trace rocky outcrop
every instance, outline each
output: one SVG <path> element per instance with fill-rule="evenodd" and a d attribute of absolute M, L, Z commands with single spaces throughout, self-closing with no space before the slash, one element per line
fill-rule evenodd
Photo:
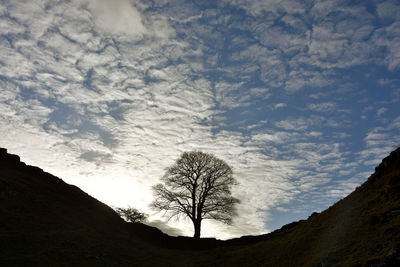
<path fill-rule="evenodd" d="M 375 172 L 371 177 L 370 179 L 373 179 L 377 177 L 380 177 L 396 169 L 398 170 L 400 165 L 400 148 L 397 148 L 397 149 L 391 152 L 389 156 L 385 157 L 379 165 L 375 168 Z"/>
<path fill-rule="evenodd" d="M 3 148 L 0 148 L 0 165 L 16 166 L 21 165 L 20 157 L 18 155 L 10 154 L 7 153 L 7 149 Z M 24 165 L 26 164 L 21 164 Z"/>

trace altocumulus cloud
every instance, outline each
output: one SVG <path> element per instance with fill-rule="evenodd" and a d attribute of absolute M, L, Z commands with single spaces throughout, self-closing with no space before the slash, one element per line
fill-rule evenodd
<path fill-rule="evenodd" d="M 189 1 L 132 1 L 126 0 L 22 1 L 1 1 L 0 8 L 0 145 L 21 156 L 28 163 L 40 166 L 85 190 L 108 204 L 116 206 L 134 206 L 150 214 L 154 225 L 164 224 L 161 217 L 147 208 L 152 199 L 150 187 L 158 182 L 165 169 L 184 151 L 195 149 L 213 153 L 233 166 L 239 184 L 233 193 L 242 200 L 234 225 L 229 227 L 210 221 L 205 224 L 204 235 L 222 238 L 267 232 L 292 220 L 306 217 L 314 211 L 323 209 L 347 194 L 364 180 L 383 156 L 400 143 L 399 104 L 400 98 L 399 63 L 399 4 L 395 1 L 371 1 L 367 3 L 353 4 L 340 1 L 205 1 L 195 4 Z M 189 222 L 171 222 L 161 228 L 173 234 L 192 234 Z"/>
<path fill-rule="evenodd" d="M 128 0 L 117 0 L 113 1 L 105 0 L 84 0 L 83 3 L 86 2 L 88 3 L 93 15 L 94 22 L 101 32 L 110 34 L 129 35 L 140 35 L 145 32 L 145 28 L 142 22 L 141 14 L 138 11 Z"/>

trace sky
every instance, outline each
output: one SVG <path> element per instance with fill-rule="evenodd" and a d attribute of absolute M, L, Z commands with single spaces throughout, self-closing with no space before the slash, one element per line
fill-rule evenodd
<path fill-rule="evenodd" d="M 166 169 L 185 151 L 198 150 L 213 154 L 233 167 L 235 177 L 239 184 L 233 188 L 233 195 L 241 200 L 233 226 L 211 221 L 203 222 L 202 236 L 226 238 L 267 233 L 293 221 L 307 218 L 311 213 L 324 210 L 351 192 L 365 181 L 384 157 L 400 145 L 400 3 L 396 1 L 368 0 L 359 1 L 279 0 L 148 0 L 0 0 L 0 146 L 21 157 L 24 162 L 37 166 L 80 188 L 106 204 L 116 207 L 132 206 L 149 214 L 149 223 L 171 234 L 192 235 L 192 226 L 188 220 L 169 220 L 148 207 L 153 199 L 151 187 L 159 182 Z"/>

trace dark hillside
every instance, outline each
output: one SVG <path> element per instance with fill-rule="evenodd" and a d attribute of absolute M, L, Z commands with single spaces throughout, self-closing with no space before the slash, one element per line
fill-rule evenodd
<path fill-rule="evenodd" d="M 400 147 L 383 160 L 371 177 L 351 194 L 320 214 L 313 214 L 309 219 L 289 224 L 270 234 L 258 236 L 250 236 L 224 241 L 209 239 L 195 240 L 183 237 L 170 237 L 155 228 L 140 224 L 130 224 L 125 222 L 110 208 L 74 186 L 67 184 L 60 179 L 35 167 L 27 166 L 19 160 L 18 156 L 8 154 L 5 149 L 0 149 L 0 266 L 400 266 Z"/>
<path fill-rule="evenodd" d="M 236 251 L 227 253 L 224 258 L 224 264 L 240 264 L 249 266 L 259 264 L 267 266 L 400 266 L 400 148 L 390 154 L 376 169 L 375 173 L 361 186 L 348 196 L 320 214 L 313 214 L 309 219 L 287 225 L 280 230 L 264 236 L 261 242 L 241 248 Z M 253 237 L 254 240 L 262 237 Z"/>
<path fill-rule="evenodd" d="M 160 231 L 143 225 L 134 227 L 124 221 L 109 207 L 93 198 L 75 186 L 67 184 L 60 179 L 36 167 L 28 166 L 21 162 L 18 156 L 8 154 L 5 149 L 0 149 L 0 266 L 94 266 L 117 266 L 150 265 L 175 260 L 179 263 L 180 253 L 168 253 L 145 242 L 143 233 L 147 233 L 149 241 L 167 236 Z M 141 231 L 135 232 L 136 227 L 141 227 Z"/>

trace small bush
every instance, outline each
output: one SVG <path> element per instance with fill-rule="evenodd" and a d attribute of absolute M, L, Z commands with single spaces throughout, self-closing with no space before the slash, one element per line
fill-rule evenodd
<path fill-rule="evenodd" d="M 144 213 L 143 213 L 136 209 L 131 207 L 127 207 L 129 208 L 117 208 L 115 209 L 118 214 L 125 220 L 128 222 L 142 222 L 147 219 L 148 215 Z"/>

